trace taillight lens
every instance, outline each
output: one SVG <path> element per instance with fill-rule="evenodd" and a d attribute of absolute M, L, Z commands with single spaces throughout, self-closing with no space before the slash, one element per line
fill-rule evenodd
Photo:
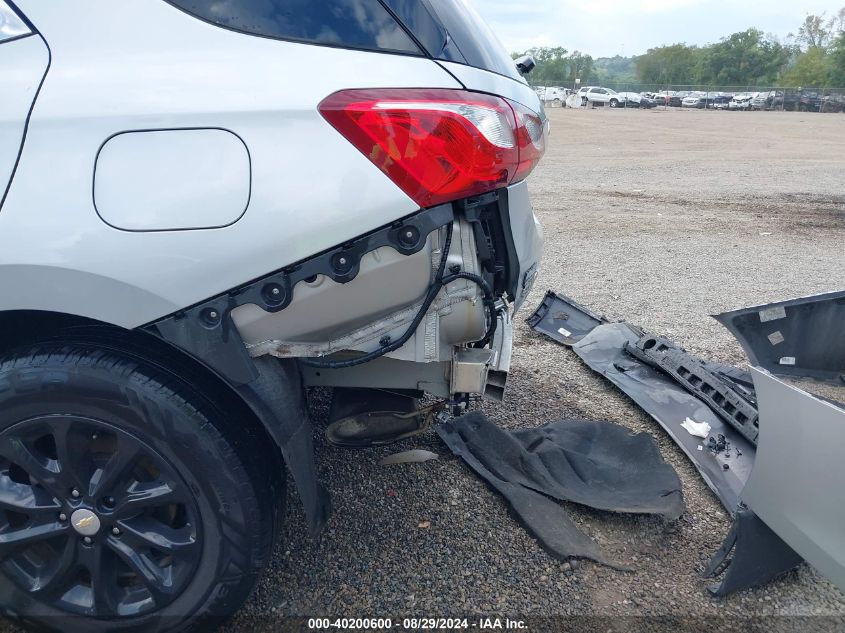
<path fill-rule="evenodd" d="M 518 103 L 510 102 L 514 110 L 517 124 L 517 135 L 519 151 L 519 163 L 513 181 L 518 181 L 526 178 L 538 163 L 545 152 L 548 129 L 544 120 L 536 113 Z"/>
<path fill-rule="evenodd" d="M 318 107 L 324 118 L 423 208 L 499 188 L 527 176 L 542 155 L 545 142 L 543 124 L 538 116 L 529 110 L 498 97 L 460 90 L 438 89 L 375 89 L 342 91 L 329 96 Z M 540 145 L 537 145 L 537 131 L 530 126 L 538 126 Z"/>

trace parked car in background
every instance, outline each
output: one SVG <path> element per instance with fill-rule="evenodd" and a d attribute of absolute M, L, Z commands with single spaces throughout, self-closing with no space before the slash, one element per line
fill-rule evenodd
<path fill-rule="evenodd" d="M 721 93 L 713 96 L 711 100 L 709 100 L 705 107 L 719 110 L 725 110 L 729 108 L 729 104 L 734 95 Z"/>
<path fill-rule="evenodd" d="M 797 109 L 799 100 L 799 94 L 794 90 L 776 90 L 772 99 L 771 109 L 778 110 L 793 111 Z"/>
<path fill-rule="evenodd" d="M 543 102 L 557 107 L 561 107 L 571 93 L 572 95 L 572 89 L 561 87 L 536 87 L 535 91 Z"/>
<path fill-rule="evenodd" d="M 668 101 L 668 105 L 671 107 L 682 107 L 683 99 L 684 99 L 692 94 L 691 91 L 679 91 L 671 94 Z"/>
<path fill-rule="evenodd" d="M 729 103 L 729 109 L 732 110 L 743 111 L 741 110 L 750 111 L 751 107 L 751 103 L 755 95 L 751 93 L 741 93 L 734 96 Z"/>
<path fill-rule="evenodd" d="M 640 108 L 651 108 L 656 106 L 657 104 L 654 100 L 648 97 L 644 94 L 633 92 L 619 92 L 618 95 L 624 104 L 625 107 Z"/>
<path fill-rule="evenodd" d="M 835 95 L 826 95 L 822 98 L 822 102 L 820 108 L 821 112 L 830 113 L 840 113 L 845 111 L 845 95 L 839 94 Z"/>
<path fill-rule="evenodd" d="M 759 111 L 771 109 L 774 98 L 774 91 L 765 91 L 757 94 L 751 101 L 751 109 Z"/>
<path fill-rule="evenodd" d="M 659 101 L 650 97 L 646 95 L 642 95 L 640 102 L 640 107 L 648 109 L 649 108 L 654 108 L 655 106 L 664 104 L 662 100 Z"/>
<path fill-rule="evenodd" d="M 653 101 L 657 105 L 668 106 L 671 97 L 674 93 L 670 91 L 658 91 L 660 92 L 645 93 L 646 96 Z"/>
<path fill-rule="evenodd" d="M 577 94 L 581 97 L 583 103 L 606 105 L 612 108 L 624 106 L 623 100 L 618 93 L 611 89 L 593 86 L 587 86 L 580 89 Z"/>
<path fill-rule="evenodd" d="M 704 93 L 693 93 L 682 99 L 682 108 L 689 108 L 704 109 L 707 101 L 707 95 Z"/>
<path fill-rule="evenodd" d="M 802 91 L 799 96 L 797 107 L 798 110 L 802 112 L 819 112 L 822 101 L 822 98 L 817 91 Z"/>

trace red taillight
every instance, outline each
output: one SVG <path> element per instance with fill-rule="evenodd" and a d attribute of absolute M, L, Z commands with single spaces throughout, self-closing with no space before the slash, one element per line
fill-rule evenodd
<path fill-rule="evenodd" d="M 545 152 L 546 132 L 544 122 L 538 114 L 518 103 L 510 102 L 514 110 L 517 123 L 517 135 L 519 151 L 519 164 L 513 181 L 518 181 L 526 178 L 539 162 Z"/>
<path fill-rule="evenodd" d="M 490 95 L 447 89 L 375 89 L 342 91 L 329 96 L 319 105 L 323 117 L 423 208 L 499 188 L 527 176 L 542 155 L 544 147 L 544 130 L 540 117 L 524 107 Z M 539 126 L 539 147 L 533 126 Z"/>

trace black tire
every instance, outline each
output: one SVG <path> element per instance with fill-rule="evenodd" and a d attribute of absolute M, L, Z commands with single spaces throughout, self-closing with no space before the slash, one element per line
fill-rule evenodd
<path fill-rule="evenodd" d="M 232 420 L 216 402 L 178 375 L 133 355 L 82 344 L 49 341 L 0 356 L 0 524 L 0 537 L 47 522 L 55 537 L 12 547 L 0 544 L 0 606 L 6 616 L 43 630 L 80 631 L 209 631 L 218 626 L 244 603 L 268 560 L 272 549 L 275 512 L 281 512 L 285 497 L 274 452 L 238 419 Z M 40 555 L 45 561 L 36 585 L 19 573 L 21 561 L 37 561 Z M 38 512 L 8 511 L 21 501 L 12 492 L 38 501 Z M 97 529 L 90 537 L 80 531 Z"/>
<path fill-rule="evenodd" d="M 609 102 L 610 107 L 613 108 L 617 108 L 619 104 L 619 101 L 615 99 L 611 99 Z"/>

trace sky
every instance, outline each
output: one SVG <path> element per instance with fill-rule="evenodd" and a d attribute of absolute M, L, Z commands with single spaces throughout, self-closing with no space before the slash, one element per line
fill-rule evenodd
<path fill-rule="evenodd" d="M 523 51 L 533 46 L 562 46 L 570 51 L 578 50 L 596 57 L 638 55 L 653 47 L 680 42 L 700 45 L 718 41 L 722 37 L 753 26 L 781 38 L 797 30 L 807 14 L 819 14 L 825 10 L 830 17 L 845 4 L 844 0 L 547 0 L 469 0 L 489 23 L 509 52 Z"/>

